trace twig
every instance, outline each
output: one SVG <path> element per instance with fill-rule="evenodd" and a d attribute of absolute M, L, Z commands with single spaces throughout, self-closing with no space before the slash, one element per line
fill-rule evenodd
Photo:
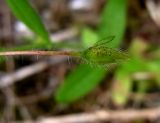
<path fill-rule="evenodd" d="M 76 28 L 67 28 L 67 29 L 52 33 L 51 35 L 50 33 L 50 38 L 52 43 L 59 42 L 67 41 L 67 40 L 75 38 L 79 33 L 78 29 Z M 33 33 L 22 23 L 18 21 L 15 26 L 16 34 L 15 32 L 16 36 L 16 37 L 20 38 L 27 37 L 33 37 Z M 22 28 L 20 27 L 25 26 Z"/>
<path fill-rule="evenodd" d="M 5 95 L 6 99 L 6 103 L 4 104 L 6 104 L 4 110 L 2 118 L 4 118 L 5 122 L 8 122 L 14 120 L 14 108 L 16 104 L 15 102 L 15 98 L 13 90 L 11 87 L 6 87 L 8 88 L 2 89 L 2 91 Z"/>
<path fill-rule="evenodd" d="M 20 100 L 18 100 L 12 88 L 12 86 L 4 88 L 2 90 L 6 97 L 6 104 L 3 115 L 2 117 L 3 121 L 8 122 L 12 121 L 15 117 L 15 113 L 14 110 L 16 106 L 17 106 L 17 107 L 19 110 L 22 116 L 25 120 L 31 120 L 31 116 L 27 108 L 22 104 Z"/>
<path fill-rule="evenodd" d="M 62 42 L 61 41 L 70 39 L 77 36 L 79 32 L 78 33 L 78 29 L 74 28 L 68 28 L 68 29 L 60 31 L 61 32 L 54 33 L 50 35 L 50 37 L 52 40 L 50 41 L 54 42 L 52 41 L 56 42 L 54 41 L 58 42 Z"/>
<path fill-rule="evenodd" d="M 57 58 L 53 60 L 49 61 L 42 61 L 38 63 L 25 67 L 14 72 L 3 76 L 3 77 L 0 78 L 0 88 L 3 88 L 8 86 L 18 81 L 22 80 L 27 77 L 42 71 L 48 67 L 52 65 L 55 65 L 60 62 L 66 60 L 64 59 L 68 59 L 64 57 L 62 58 Z"/>
<path fill-rule="evenodd" d="M 9 10 L 9 9 L 5 3 L 5 1 L 1 1 L 1 7 L 0 5 L 1 10 L 0 10 L 2 14 L 2 19 L 1 17 L 2 21 L 1 24 L 2 22 L 2 38 L 7 39 L 5 40 L 10 40 L 11 39 L 13 35 L 12 34 L 12 24 L 11 26 L 12 23 L 11 18 L 11 14 Z"/>
<path fill-rule="evenodd" d="M 137 72 L 132 75 L 133 79 L 138 80 L 144 80 L 151 79 L 155 78 L 155 75 L 153 73 L 147 72 Z"/>
<path fill-rule="evenodd" d="M 23 55 L 23 56 L 30 55 L 35 55 L 38 56 L 36 55 L 45 56 L 55 56 L 59 55 L 66 56 L 77 56 L 78 54 L 78 52 L 66 51 L 3 51 L 5 52 L 0 52 L 0 56 L 14 56 Z"/>
<path fill-rule="evenodd" d="M 160 12 L 160 6 L 159 8 L 160 4 L 159 1 L 150 0 L 146 0 L 146 6 L 148 10 L 150 15 L 157 25 L 160 26 L 160 15 L 159 10 Z"/>
<path fill-rule="evenodd" d="M 32 118 L 32 117 L 27 108 L 17 97 L 15 97 L 16 99 L 15 100 L 17 101 L 15 101 L 18 108 L 20 112 L 20 114 L 23 118 L 25 120 L 31 120 Z"/>
<path fill-rule="evenodd" d="M 154 120 L 160 117 L 160 107 L 156 107 L 158 108 L 147 109 L 139 110 L 130 110 L 112 111 L 101 110 L 91 113 L 84 113 L 69 115 L 65 116 L 61 116 L 45 118 L 40 119 L 36 121 L 32 121 L 18 122 L 11 122 L 14 123 L 90 123 L 106 121 L 111 121 L 115 120 L 118 121 L 129 121 L 137 119 L 145 119 Z"/>

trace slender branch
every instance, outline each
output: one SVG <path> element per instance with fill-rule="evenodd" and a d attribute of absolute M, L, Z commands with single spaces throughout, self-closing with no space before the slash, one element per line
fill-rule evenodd
<path fill-rule="evenodd" d="M 32 121 L 16 122 L 11 122 L 14 123 L 91 123 L 107 121 L 130 121 L 138 119 L 145 119 L 154 120 L 159 118 L 160 116 L 160 107 L 156 107 L 158 108 L 144 109 L 139 110 L 134 109 L 122 110 L 117 111 L 109 110 L 111 111 L 101 110 L 90 113 L 82 113 L 69 115 L 63 116 L 52 117 L 44 118 L 40 119 L 36 121 Z"/>
<path fill-rule="evenodd" d="M 61 62 L 65 60 L 67 58 L 57 58 L 55 59 L 46 61 L 42 61 L 31 65 L 20 69 L 12 73 L 7 74 L 1 77 L 0 78 L 0 89 L 3 88 L 4 88 L 11 85 L 12 84 L 13 84 L 18 81 L 22 80 L 30 76 L 42 71 L 52 65 L 56 65 L 56 64 Z"/>
<path fill-rule="evenodd" d="M 68 56 L 78 56 L 79 53 L 78 52 L 68 51 L 3 51 L 5 52 L 0 52 L 0 56 L 13 56 L 24 55 L 22 56 L 27 55 L 34 55 L 49 56 L 55 56 L 59 55 Z"/>

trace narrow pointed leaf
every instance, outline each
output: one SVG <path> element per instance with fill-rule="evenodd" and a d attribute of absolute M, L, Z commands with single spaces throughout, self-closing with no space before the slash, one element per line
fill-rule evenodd
<path fill-rule="evenodd" d="M 7 3 L 14 14 L 15 16 L 25 24 L 34 32 L 40 37 L 47 42 L 49 42 L 49 38 L 48 33 L 45 28 L 42 22 L 40 17 L 35 10 L 28 1 L 29 0 L 6 0 L 7 2 Z"/>
<path fill-rule="evenodd" d="M 56 100 L 61 103 L 65 103 L 72 102 L 80 98 L 81 98 L 92 89 L 99 84 L 99 80 L 100 81 L 104 78 L 105 74 L 105 70 L 98 69 L 95 71 L 88 66 L 84 65 L 80 65 L 76 70 L 70 73 L 70 74 L 64 82 L 62 86 L 58 89 L 56 96 Z M 86 77 L 86 75 L 88 72 L 89 74 Z"/>
<path fill-rule="evenodd" d="M 114 35 L 115 37 L 114 42 L 110 42 L 108 45 L 109 47 L 116 48 L 120 45 L 121 42 L 125 31 L 126 23 L 127 4 L 127 0 L 109 0 L 108 3 L 104 9 L 102 13 L 101 23 L 100 24 L 98 32 L 101 38 L 102 37 L 107 37 L 111 35 Z"/>

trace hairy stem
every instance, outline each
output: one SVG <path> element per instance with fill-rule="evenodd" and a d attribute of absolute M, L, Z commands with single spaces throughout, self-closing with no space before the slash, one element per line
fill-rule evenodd
<path fill-rule="evenodd" d="M 67 51 L 7 51 L 3 52 L 0 52 L 0 56 L 15 56 L 24 55 L 22 56 L 27 55 L 33 55 L 48 56 L 55 56 L 59 55 L 64 56 L 78 56 L 81 54 L 79 52 Z"/>

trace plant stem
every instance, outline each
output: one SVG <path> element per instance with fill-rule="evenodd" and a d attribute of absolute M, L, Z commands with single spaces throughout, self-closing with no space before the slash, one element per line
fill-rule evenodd
<path fill-rule="evenodd" d="M 0 56 L 13 56 L 26 55 L 24 56 L 33 55 L 48 56 L 58 56 L 56 55 L 65 56 L 80 56 L 80 52 L 68 51 L 3 51 L 5 52 L 0 52 Z"/>

